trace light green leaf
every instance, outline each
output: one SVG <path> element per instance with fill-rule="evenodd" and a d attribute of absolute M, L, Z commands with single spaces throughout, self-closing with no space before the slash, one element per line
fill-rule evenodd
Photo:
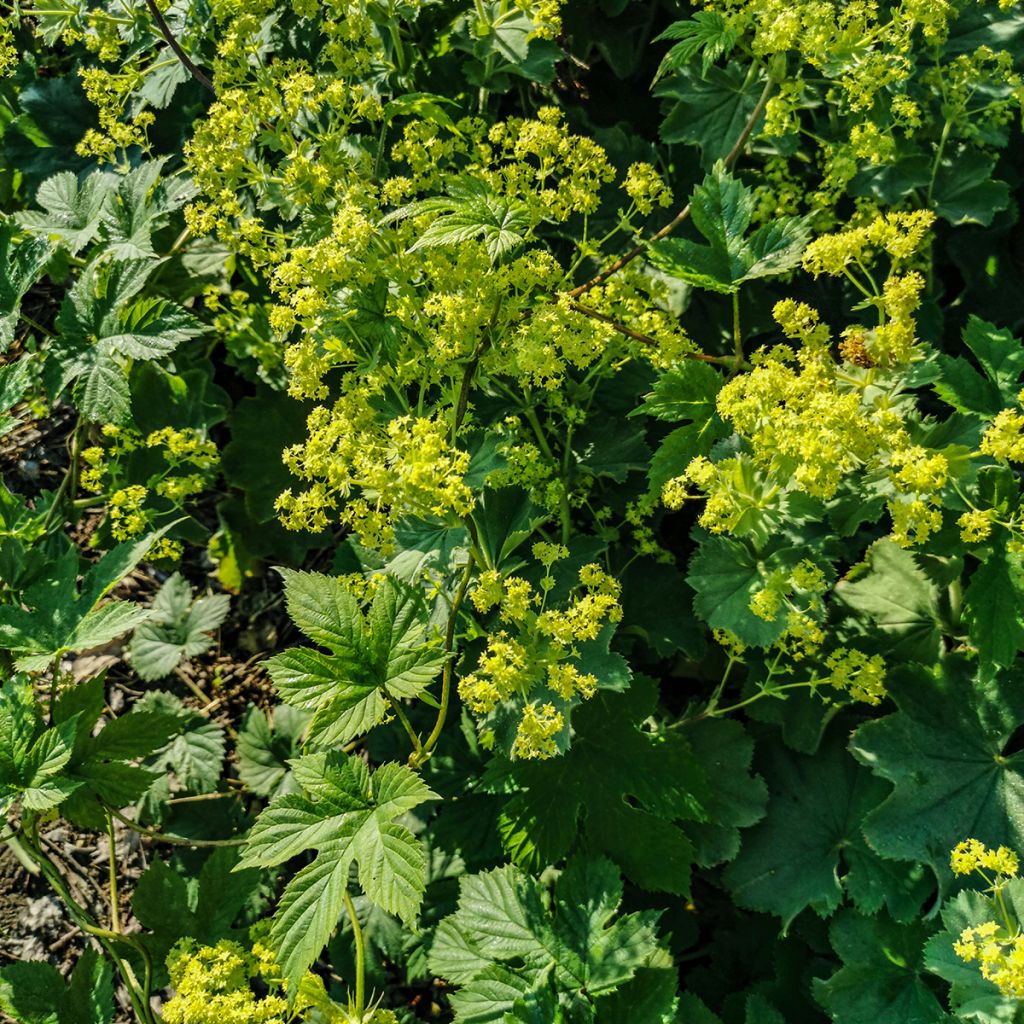
<path fill-rule="evenodd" d="M 388 700 L 417 697 L 437 675 L 446 658 L 439 646 L 428 641 L 426 612 L 420 592 L 389 574 L 379 578 L 368 614 L 364 617 L 357 600 L 333 578 L 284 570 L 287 605 L 304 633 L 331 649 L 330 655 L 303 646 L 286 650 L 267 661 L 268 670 L 283 699 L 292 706 L 313 713 L 308 738 L 324 747 L 344 743 L 375 725 L 387 711 Z"/>
<path fill-rule="evenodd" d="M 65 248 L 72 255 L 76 255 L 95 238 L 101 224 L 103 212 L 117 180 L 113 175 L 94 171 L 80 182 L 71 171 L 63 171 L 49 178 L 40 185 L 35 196 L 35 201 L 43 211 L 25 211 L 17 215 L 18 223 L 38 235 L 44 235 Z"/>
<path fill-rule="evenodd" d="M 276 865 L 308 849 L 318 849 L 317 859 L 298 873 L 286 887 L 270 932 L 286 977 L 296 983 L 330 937 L 337 922 L 352 861 L 358 864 L 360 882 L 368 898 L 387 912 L 399 915 L 408 926 L 414 923 L 426 883 L 426 858 L 420 843 L 409 830 L 392 819 L 437 795 L 410 769 L 392 762 L 371 776 L 361 760 L 334 753 L 304 756 L 293 763 L 296 779 L 307 796 L 287 795 L 276 798 L 259 816 L 248 838 L 239 867 Z"/>
<path fill-rule="evenodd" d="M 737 41 L 737 33 L 728 27 L 722 15 L 716 11 L 696 11 L 691 19 L 676 21 L 657 37 L 655 41 L 670 40 L 679 40 L 664 57 L 654 78 L 654 84 L 667 75 L 681 69 L 697 55 L 701 53 L 702 65 L 702 74 L 706 76 L 712 64 L 720 58 L 729 54 Z"/>
<path fill-rule="evenodd" d="M 135 670 L 143 680 L 151 681 L 164 677 L 174 670 L 182 660 L 202 654 L 215 644 L 210 632 L 218 628 L 227 616 L 230 600 L 227 595 L 212 595 L 193 600 L 192 589 L 180 574 L 174 573 L 162 586 L 155 598 L 147 620 L 135 630 L 128 651 L 128 656 Z"/>
<path fill-rule="evenodd" d="M 697 287 L 724 293 L 733 293 L 746 281 L 787 272 L 797 267 L 809 237 L 809 228 L 805 219 L 790 217 L 778 218 L 745 237 L 751 222 L 754 205 L 753 192 L 718 163 L 694 191 L 690 201 L 691 220 L 709 244 L 701 245 L 686 239 L 664 239 L 647 246 L 647 258 L 652 264 L 668 274 Z"/>

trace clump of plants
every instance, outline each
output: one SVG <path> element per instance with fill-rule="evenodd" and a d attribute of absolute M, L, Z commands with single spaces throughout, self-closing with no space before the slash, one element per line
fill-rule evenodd
<path fill-rule="evenodd" d="M 73 930 L 72 959 L 0 961 L 0 1010 L 17 1022 L 456 1024 L 923 1024 L 1024 1022 L 1024 890 L 1020 890 L 1024 616 L 1024 267 L 1018 229 L 1024 114 L 1024 16 L 1015 0 L 477 0 L 473 3 L 57 0 L 44 7 L 5 3 L 0 35 L 0 791 L 6 849 L 29 893 L 55 897 Z M 50 836 L 56 826 L 98 851 L 86 868 Z"/>

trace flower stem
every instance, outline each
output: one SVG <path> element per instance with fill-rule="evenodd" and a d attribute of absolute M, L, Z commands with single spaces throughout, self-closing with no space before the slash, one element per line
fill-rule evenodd
<path fill-rule="evenodd" d="M 354 905 L 346 885 L 343 894 L 344 903 L 352 927 L 355 950 L 355 1017 L 357 1021 L 362 1022 L 365 1008 L 365 945 L 364 938 Z"/>

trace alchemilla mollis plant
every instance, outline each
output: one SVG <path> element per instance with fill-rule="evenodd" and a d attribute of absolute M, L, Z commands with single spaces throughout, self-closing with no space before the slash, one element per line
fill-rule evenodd
<path fill-rule="evenodd" d="M 13 0 L 0 18 L 0 702 L 1 911 L 0 1013 L 20 1024 L 414 1024 L 1022 1024 L 1024 1020 L 1024 501 L 1024 254 L 1018 229 L 1024 157 L 1024 12 L 1014 0 L 138 0 Z"/>

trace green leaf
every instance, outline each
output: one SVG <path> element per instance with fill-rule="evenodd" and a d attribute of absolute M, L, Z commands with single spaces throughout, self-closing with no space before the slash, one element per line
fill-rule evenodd
<path fill-rule="evenodd" d="M 767 787 L 761 775 L 750 774 L 754 745 L 741 724 L 735 720 L 706 718 L 688 723 L 683 734 L 689 742 L 694 755 L 712 782 L 701 801 L 707 819 L 687 822 L 684 829 L 694 843 L 696 863 L 703 867 L 734 860 L 740 848 L 741 832 L 764 818 L 768 795 Z"/>
<path fill-rule="evenodd" d="M 996 214 L 1009 206 L 1009 185 L 993 176 L 997 159 L 975 149 L 965 149 L 944 159 L 936 171 L 930 194 L 932 205 L 938 215 L 953 224 L 974 223 L 989 226 Z"/>
<path fill-rule="evenodd" d="M 528 208 L 518 200 L 494 194 L 486 184 L 469 179 L 449 184 L 449 197 L 437 197 L 418 201 L 401 208 L 388 216 L 384 222 L 433 214 L 435 218 L 423 231 L 408 251 L 412 252 L 425 248 L 456 245 L 478 238 L 482 241 L 492 263 L 496 263 L 523 242 L 531 226 Z"/>
<path fill-rule="evenodd" d="M 679 822 L 707 820 L 703 804 L 712 798 L 708 778 L 686 739 L 678 731 L 656 736 L 641 728 L 658 701 L 654 681 L 638 676 L 625 694 L 601 693 L 574 710 L 575 741 L 566 755 L 548 762 L 518 766 L 510 774 L 520 789 L 504 809 L 498 824 L 504 847 L 517 864 L 535 872 L 562 859 L 577 841 L 612 859 L 633 882 L 642 888 L 689 895 L 694 846 Z M 644 835 L 644 843 L 634 842 L 637 835 Z"/>
<path fill-rule="evenodd" d="M 628 982 L 659 947 L 655 929 L 656 914 L 645 912 L 616 917 L 623 887 L 615 867 L 608 860 L 575 858 L 557 880 L 553 897 L 554 915 L 546 910 L 540 885 L 510 866 L 461 879 L 458 909 L 439 925 L 430 952 L 430 970 L 460 987 L 451 998 L 457 1024 L 480 1024 L 501 1019 L 520 996 L 552 979 L 561 1005 L 572 1020 L 594 999 L 600 1008 L 601 998 Z"/>
<path fill-rule="evenodd" d="M 42 960 L 15 962 L 0 969 L 0 1008 L 18 1024 L 110 1024 L 113 1018 L 113 991 L 112 969 L 108 961 L 88 946 L 83 950 L 66 985 L 58 970 Z"/>
<path fill-rule="evenodd" d="M 852 911 L 843 911 L 833 920 L 829 933 L 831 944 L 844 965 L 827 980 L 814 979 L 814 996 L 829 1014 L 834 1024 L 877 1024 L 882 1021 L 897 1021 L 901 1024 L 943 1024 L 948 1018 L 922 976 L 923 944 L 929 930 L 925 924 L 916 921 L 900 926 L 895 925 L 884 915 L 875 918 L 863 916 Z"/>
<path fill-rule="evenodd" d="M 271 867 L 309 849 L 317 849 L 317 858 L 293 877 L 283 894 L 270 932 L 285 976 L 294 987 L 331 936 L 340 914 L 351 863 L 357 862 L 359 883 L 369 899 L 388 913 L 397 914 L 410 927 L 415 920 L 426 884 L 426 858 L 420 841 L 393 819 L 436 796 L 412 770 L 396 763 L 384 764 L 372 777 L 362 760 L 334 753 L 309 755 L 293 762 L 295 777 L 307 796 L 286 795 L 276 798 L 259 816 L 248 837 L 239 867 Z"/>
<path fill-rule="evenodd" d="M 83 417 L 92 422 L 122 425 L 129 421 L 131 409 L 130 393 L 123 368 L 111 357 L 97 351 L 92 356 L 87 369 L 79 375 L 74 387 L 74 401 Z"/>
<path fill-rule="evenodd" d="M 66 170 L 49 178 L 41 184 L 35 195 L 35 202 L 43 211 L 25 211 L 17 215 L 18 223 L 38 235 L 44 235 L 64 248 L 72 255 L 76 255 L 95 238 L 101 224 L 103 213 L 116 182 L 114 176 L 101 172 L 94 172 L 79 182 L 75 174 Z"/>
<path fill-rule="evenodd" d="M 161 750 L 146 761 L 146 766 L 164 772 L 171 770 L 186 789 L 194 794 L 214 791 L 220 778 L 225 749 L 224 731 L 216 723 L 183 705 L 179 699 L 169 693 L 154 691 L 145 695 L 136 705 L 137 710 L 155 711 L 173 717 L 176 723 L 175 735 Z"/>
<path fill-rule="evenodd" d="M 809 237 L 809 227 L 804 219 L 792 217 L 778 218 L 746 237 L 754 209 L 753 192 L 718 163 L 695 189 L 690 202 L 691 220 L 709 244 L 703 245 L 684 239 L 664 239 L 647 246 L 647 258 L 652 264 L 668 274 L 697 287 L 728 294 L 736 292 L 743 282 L 784 273 L 797 267 Z"/>
<path fill-rule="evenodd" d="M 853 617 L 847 622 L 849 629 L 864 638 L 858 645 L 898 658 L 929 664 L 938 659 L 941 640 L 937 601 L 938 590 L 916 563 L 913 554 L 889 540 L 880 540 L 868 552 L 869 573 L 855 582 L 840 580 L 835 589 L 836 602 L 852 611 Z"/>
<path fill-rule="evenodd" d="M 706 76 L 712 64 L 720 58 L 729 54 L 737 41 L 737 33 L 728 27 L 722 15 L 715 11 L 697 11 L 691 19 L 676 21 L 657 37 L 654 41 L 679 40 L 662 59 L 654 79 L 655 84 L 666 75 L 680 70 L 698 54 L 702 57 L 702 75 Z"/>
<path fill-rule="evenodd" d="M 808 906 L 821 916 L 831 915 L 847 894 L 866 913 L 878 912 L 884 902 L 900 920 L 915 916 L 928 888 L 910 866 L 889 864 L 881 860 L 864 841 L 861 822 L 886 796 L 886 786 L 856 764 L 845 749 L 845 736 L 835 728 L 827 735 L 817 755 L 810 757 L 790 752 L 777 743 L 766 747 L 758 762 L 771 794 L 765 819 L 744 834 L 739 856 L 725 871 L 723 880 L 739 906 L 778 915 L 785 929 Z"/>
<path fill-rule="evenodd" d="M 1021 615 L 1024 604 L 1024 571 L 1020 556 L 1009 552 L 1004 544 L 996 544 L 992 553 L 981 561 L 964 592 L 963 613 L 968 626 L 970 638 L 983 665 L 1012 666 L 1018 652 L 1024 648 L 1024 620 Z"/>
<path fill-rule="evenodd" d="M 179 573 L 175 573 L 162 585 L 155 598 L 146 621 L 135 630 L 127 653 L 135 670 L 143 680 L 151 681 L 164 677 L 174 670 L 182 660 L 200 655 L 215 645 L 210 633 L 218 628 L 227 616 L 230 599 L 226 594 L 201 597 L 193 602 L 193 590 Z"/>
<path fill-rule="evenodd" d="M 120 312 L 119 323 L 110 327 L 111 332 L 97 339 L 97 350 L 102 354 L 115 354 L 138 360 L 154 360 L 169 355 L 183 342 L 200 336 L 206 329 L 198 320 L 185 310 L 167 301 L 155 298 L 144 298 L 138 300 Z"/>
<path fill-rule="evenodd" d="M 1024 346 L 1007 330 L 998 328 L 972 314 L 962 333 L 963 342 L 974 354 L 982 371 L 981 375 L 966 359 L 939 354 L 940 380 L 933 386 L 941 399 L 960 412 L 978 414 L 987 418 L 995 416 L 1001 409 L 1015 405 L 1021 377 L 1024 372 Z"/>
<path fill-rule="evenodd" d="M 132 913 L 147 931 L 143 938 L 156 965 L 162 964 L 170 948 L 178 939 L 187 936 L 202 944 L 213 945 L 225 938 L 244 939 L 246 928 L 233 929 L 232 925 L 260 886 L 261 873 L 254 869 L 236 870 L 239 858 L 237 847 L 216 848 L 197 872 L 193 863 L 187 867 L 176 858 L 169 864 L 155 857 L 137 883 L 132 894 Z"/>
<path fill-rule="evenodd" d="M 748 77 L 741 65 L 730 65 L 725 68 L 712 67 L 703 78 L 692 69 L 682 69 L 677 76 L 664 82 L 658 87 L 656 94 L 674 100 L 660 128 L 660 137 L 665 144 L 688 143 L 700 147 L 702 165 L 708 170 L 717 161 L 724 159 L 738 139 L 757 104 L 757 97 L 764 85 L 754 77 Z"/>
<path fill-rule="evenodd" d="M 644 396 L 644 402 L 629 416 L 646 415 L 669 422 L 688 421 L 703 423 L 716 414 L 716 397 L 724 381 L 721 372 L 705 363 L 694 360 L 685 360 L 676 367 L 662 373 L 657 379 L 651 391 Z"/>
<path fill-rule="evenodd" d="M 295 792 L 298 788 L 292 777 L 288 764 L 289 760 L 298 756 L 301 751 L 301 739 L 309 720 L 309 715 L 286 704 L 275 707 L 272 714 L 272 724 L 261 710 L 253 706 L 248 708 L 238 733 L 237 750 L 239 762 L 239 777 L 251 791 L 261 796 L 270 797 Z"/>
<path fill-rule="evenodd" d="M 781 610 L 774 621 L 767 621 L 750 611 L 750 602 L 754 594 L 763 588 L 774 569 L 788 563 L 795 565 L 799 558 L 791 549 L 783 549 L 769 558 L 757 558 L 747 545 L 727 537 L 713 536 L 702 541 L 690 563 L 687 581 L 696 592 L 694 607 L 698 615 L 712 627 L 729 630 L 745 643 L 758 646 L 768 646 L 778 638 L 785 628 L 785 613 Z"/>
<path fill-rule="evenodd" d="M 1016 404 L 1021 377 L 1024 372 L 1024 346 L 1009 330 L 997 328 L 992 324 L 972 314 L 963 331 L 963 341 L 974 354 L 987 377 L 997 387 L 1004 406 L 1012 406 Z"/>
<path fill-rule="evenodd" d="M 439 672 L 446 656 L 436 643 L 428 642 L 427 615 L 420 592 L 389 574 L 380 577 L 369 611 L 365 618 L 356 599 L 336 580 L 328 577 L 282 570 L 289 611 L 302 631 L 331 649 L 330 655 L 305 647 L 292 648 L 269 659 L 266 666 L 282 698 L 291 706 L 314 713 L 309 728 L 309 740 L 324 746 L 344 743 L 378 723 L 386 712 L 389 700 L 418 697 Z"/>
<path fill-rule="evenodd" d="M 108 960 L 91 947 L 87 947 L 82 953 L 73 970 L 67 987 L 62 995 L 58 1015 L 60 1024 L 110 1024 L 113 1018 L 114 1000 L 113 969 Z"/>
<path fill-rule="evenodd" d="M 35 282 L 52 253 L 49 241 L 35 237 L 14 246 L 15 233 L 11 222 L 0 223 L 0 353 L 5 352 L 13 340 L 19 316 L 21 300 Z"/>
<path fill-rule="evenodd" d="M 0 1008 L 19 1024 L 58 1024 L 58 1011 L 63 984 L 63 979 L 56 968 L 43 961 L 24 961 L 8 964 L 0 969 Z"/>
<path fill-rule="evenodd" d="M 358 661 L 358 649 L 362 640 L 361 618 L 358 599 L 335 577 L 314 573 L 299 572 L 284 568 L 277 568 L 285 583 L 286 606 L 289 615 L 297 627 L 312 641 L 331 650 L 339 659 L 349 654 L 353 663 Z"/>
<path fill-rule="evenodd" d="M 944 888 L 950 883 L 949 851 L 965 837 L 976 837 L 987 845 L 1024 849 L 1024 822 L 1019 811 L 1024 802 L 1024 753 L 1004 753 L 1007 744 L 1024 718 L 1024 698 L 1014 678 L 975 678 L 969 662 L 962 657 L 948 656 L 937 667 L 899 666 L 887 686 L 900 711 L 860 726 L 851 742 L 851 752 L 878 776 L 894 784 L 890 796 L 865 820 L 864 833 L 873 848 L 886 857 L 925 862 L 932 867 Z"/>
<path fill-rule="evenodd" d="M 931 937 L 925 947 L 925 962 L 927 969 L 950 984 L 949 1005 L 957 1020 L 966 1020 L 986 1024 L 1020 1024 L 1024 1019 L 1024 1004 L 1018 999 L 1004 996 L 994 983 L 984 978 L 978 962 L 966 962 L 953 950 L 963 931 L 993 921 L 1002 921 L 1005 905 L 1018 921 L 1024 919 L 1024 883 L 1015 877 L 1002 886 L 1002 904 L 989 895 L 968 890 L 962 891 L 944 904 L 941 914 L 944 930 Z"/>

